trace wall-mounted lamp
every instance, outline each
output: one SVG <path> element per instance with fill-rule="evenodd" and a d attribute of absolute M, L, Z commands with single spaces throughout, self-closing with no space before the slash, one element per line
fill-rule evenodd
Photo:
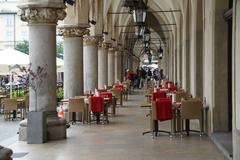
<path fill-rule="evenodd" d="M 70 5 L 74 5 L 75 4 L 75 0 L 63 0 L 64 4 L 66 4 L 66 3 Z"/>
<path fill-rule="evenodd" d="M 161 46 L 160 47 L 158 51 L 159 56 L 158 54 L 158 56 L 160 60 L 163 58 L 163 52 L 164 52 Z M 161 43 L 160 42 L 160 44 L 161 44 Z"/>
<path fill-rule="evenodd" d="M 96 21 L 92 20 L 89 20 L 89 23 L 93 25 L 96 25 Z"/>
<path fill-rule="evenodd" d="M 108 32 L 103 32 L 104 35 L 108 35 Z"/>

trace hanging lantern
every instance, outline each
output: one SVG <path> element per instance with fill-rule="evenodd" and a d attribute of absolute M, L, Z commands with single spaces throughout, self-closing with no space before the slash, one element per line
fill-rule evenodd
<path fill-rule="evenodd" d="M 145 28 L 144 35 L 144 42 L 150 42 L 150 35 L 151 33 L 149 29 L 147 28 Z"/>
<path fill-rule="evenodd" d="M 159 59 L 162 59 L 163 57 L 163 49 L 161 45 L 161 40 L 160 42 L 160 47 L 158 51 L 158 55 Z"/>
<path fill-rule="evenodd" d="M 135 29 L 135 34 L 137 38 L 138 39 L 142 39 L 143 37 L 142 27 L 138 26 L 136 26 Z"/>
<path fill-rule="evenodd" d="M 138 0 L 123 0 L 123 5 L 121 6 L 126 7 L 133 8 L 134 7 L 139 3 Z"/>
<path fill-rule="evenodd" d="M 149 64 L 153 63 L 152 62 L 152 55 L 149 49 L 148 56 Z"/>
<path fill-rule="evenodd" d="M 144 26 L 146 22 L 147 11 L 147 7 L 143 1 L 141 0 L 139 0 L 138 5 L 134 7 L 133 12 L 133 17 L 135 25 L 140 26 Z"/>

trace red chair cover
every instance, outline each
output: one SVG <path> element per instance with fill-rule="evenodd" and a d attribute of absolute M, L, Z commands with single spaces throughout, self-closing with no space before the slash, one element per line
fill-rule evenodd
<path fill-rule="evenodd" d="M 111 99 L 110 100 L 110 104 L 112 104 L 112 93 L 110 92 L 101 92 L 100 95 L 100 97 L 107 98 Z"/>
<path fill-rule="evenodd" d="M 123 87 L 125 87 L 121 84 L 118 84 L 114 85 L 115 86 L 112 88 L 117 89 L 123 90 Z"/>
<path fill-rule="evenodd" d="M 173 82 L 171 81 L 167 81 L 166 84 L 167 88 L 169 88 L 169 84 L 170 84 L 170 88 L 173 84 Z"/>
<path fill-rule="evenodd" d="M 176 91 L 177 90 L 177 86 L 174 85 L 170 87 L 169 90 L 170 91 Z"/>
<path fill-rule="evenodd" d="M 172 103 L 171 99 L 167 98 L 160 98 L 156 100 L 156 116 L 158 120 L 162 121 L 171 120 L 173 118 L 172 111 Z"/>
<path fill-rule="evenodd" d="M 104 98 L 100 97 L 92 96 L 94 97 L 90 97 L 89 99 L 91 102 L 91 111 L 94 113 L 99 113 L 103 111 L 103 106 L 102 99 Z"/>
<path fill-rule="evenodd" d="M 157 92 L 153 93 L 152 97 L 152 101 L 156 101 L 157 98 L 166 98 L 166 92 L 162 91 Z"/>

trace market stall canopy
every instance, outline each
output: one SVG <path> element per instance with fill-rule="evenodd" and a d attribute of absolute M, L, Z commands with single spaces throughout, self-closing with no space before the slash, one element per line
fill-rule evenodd
<path fill-rule="evenodd" d="M 19 51 L 9 48 L 7 49 L 6 49 L 2 51 L 0 51 L 0 65 L 13 65 L 17 64 L 21 65 L 25 65 L 29 64 L 29 55 L 23 53 Z"/>
<path fill-rule="evenodd" d="M 2 51 L 0 51 L 0 73 L 1 75 L 5 74 L 9 74 L 10 67 L 11 69 L 12 67 L 15 73 L 18 70 L 14 69 L 15 64 L 16 65 L 27 66 L 29 63 L 29 55 L 26 54 L 19 51 L 15 50 L 11 48 L 9 48 Z M 62 68 L 63 64 L 64 66 L 64 61 L 61 59 L 57 58 L 57 66 L 62 66 L 57 68 Z"/>

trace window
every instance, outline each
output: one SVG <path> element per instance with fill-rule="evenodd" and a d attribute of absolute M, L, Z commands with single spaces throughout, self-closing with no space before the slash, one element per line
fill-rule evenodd
<path fill-rule="evenodd" d="M 5 40 L 8 41 L 13 41 L 13 32 L 11 31 L 7 31 L 6 34 Z"/>
<path fill-rule="evenodd" d="M 14 21 L 14 17 L 10 15 L 6 15 L 5 19 L 6 25 L 6 26 L 10 27 L 8 26 L 13 26 L 14 24 L 13 25 Z"/>
<path fill-rule="evenodd" d="M 22 30 L 20 39 L 23 40 L 28 40 L 28 36 L 27 31 L 23 31 Z"/>

